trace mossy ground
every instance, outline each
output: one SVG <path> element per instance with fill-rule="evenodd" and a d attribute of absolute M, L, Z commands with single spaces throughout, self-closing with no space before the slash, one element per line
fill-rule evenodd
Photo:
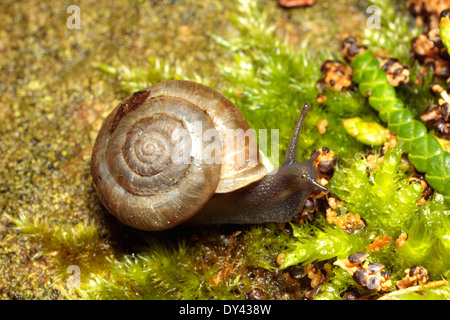
<path fill-rule="evenodd" d="M 195 70 L 210 72 L 215 66 L 209 62 L 221 58 L 214 42 L 209 40 L 203 29 L 218 30 L 225 27 L 226 19 L 223 12 L 227 10 L 221 2 L 173 1 L 141 1 L 131 4 L 127 1 L 60 1 L 48 3 L 37 1 L 2 1 L 0 25 L 1 77 L 0 85 L 1 97 L 0 107 L 1 157 L 0 203 L 2 209 L 0 239 L 1 297 L 29 299 L 63 298 L 63 289 L 66 285 L 66 269 L 68 265 L 80 265 L 84 279 L 88 278 L 89 270 L 102 270 L 106 256 L 111 258 L 116 251 L 123 252 L 121 246 L 127 242 L 115 232 L 115 225 L 101 207 L 90 179 L 90 155 L 95 137 L 102 120 L 101 115 L 111 109 L 124 94 L 113 79 L 104 76 L 95 65 L 106 61 L 110 63 L 123 62 L 145 66 L 150 56 L 181 57 Z M 78 3 L 81 10 L 81 30 L 69 30 L 66 26 L 67 6 Z M 10 217 L 21 220 L 17 226 Z"/>
<path fill-rule="evenodd" d="M 219 299 L 243 299 L 248 290 L 255 287 L 262 288 L 268 298 L 285 299 L 298 298 L 304 289 L 292 285 L 276 264 L 277 255 L 290 243 L 294 248 L 298 243 L 295 237 L 286 235 L 275 225 L 236 227 L 177 228 L 167 232 L 155 234 L 137 231 L 124 226 L 106 212 L 99 202 L 90 175 L 90 156 L 95 137 L 104 117 L 130 91 L 145 84 L 145 80 L 156 81 L 176 76 L 200 79 L 228 94 L 256 128 L 269 127 L 280 121 L 281 143 L 287 141 L 298 110 L 287 104 L 294 97 L 285 95 L 289 90 L 279 91 L 272 102 L 263 84 L 288 78 L 286 85 L 297 87 L 302 99 L 313 99 L 317 92 L 312 80 L 321 77 L 317 70 L 325 57 L 338 57 L 341 33 L 362 33 L 365 6 L 359 1 L 324 0 L 309 8 L 283 10 L 273 1 L 260 1 L 260 7 L 274 29 L 267 31 L 268 40 L 283 39 L 287 44 L 245 47 L 253 38 L 237 27 L 230 15 L 239 16 L 240 7 L 233 1 L 137 1 L 131 5 L 128 1 L 62 1 L 48 4 L 37 1 L 20 2 L 7 0 L 0 3 L 0 49 L 2 56 L 0 63 L 0 150 L 2 155 L 0 169 L 0 203 L 2 210 L 0 229 L 0 294 L 1 299 L 59 299 L 72 298 L 177 299 L 182 298 Z M 224 66 L 246 61 L 251 56 L 255 78 L 268 81 L 240 83 L 238 76 L 226 72 Z M 328 114 L 318 112 L 308 119 L 301 157 L 305 157 L 320 138 L 313 128 L 318 119 Z M 321 141 L 342 155 L 366 148 L 353 141 L 344 147 L 330 134 Z M 81 30 L 68 30 L 66 8 L 73 3 L 81 7 Z M 261 105 L 275 103 L 284 111 L 267 123 L 267 107 L 252 114 L 248 101 L 258 101 Z M 81 289 L 69 289 L 67 268 L 70 264 L 80 266 Z M 333 279 L 330 296 L 340 298 L 335 288 L 346 288 L 348 279 L 335 270 L 338 276 Z M 285 59 L 273 50 L 299 46 L 308 42 L 299 52 L 306 55 L 295 58 L 294 52 L 288 52 Z M 422 224 L 440 223 L 432 212 L 445 209 L 423 211 Z M 309 68 L 286 69 L 292 62 L 307 61 Z M 114 66 L 109 71 L 121 70 L 119 80 L 104 73 L 106 66 Z M 346 140 L 339 125 L 330 123 L 331 132 Z M 446 244 L 436 242 L 436 246 L 428 248 L 429 256 Z M 399 259 L 408 260 L 408 250 L 418 250 L 412 244 Z M 127 70 L 120 67 L 131 67 L 131 79 L 122 79 Z M 278 66 L 282 67 L 280 74 L 269 73 Z M 295 75 L 296 70 L 300 70 L 306 74 Z M 240 102 L 241 93 L 247 98 Z"/>

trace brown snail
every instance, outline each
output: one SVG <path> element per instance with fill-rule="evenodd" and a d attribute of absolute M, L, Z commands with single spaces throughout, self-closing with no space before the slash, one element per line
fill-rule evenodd
<path fill-rule="evenodd" d="M 320 155 L 319 151 L 314 152 L 308 160 L 301 163 L 297 161 L 297 146 L 302 123 L 310 108 L 310 104 L 305 104 L 298 120 L 282 166 L 272 174 L 268 174 L 264 166 L 259 161 L 253 161 L 245 155 L 243 164 L 227 161 L 240 155 L 249 153 L 250 139 L 246 139 L 244 147 L 240 149 L 233 148 L 230 154 L 225 147 L 221 147 L 223 161 L 208 163 L 193 156 L 192 148 L 208 148 L 208 143 L 196 135 L 192 123 L 201 123 L 203 132 L 212 128 L 220 133 L 230 129 L 247 131 L 249 126 L 239 111 L 225 96 L 210 88 L 194 82 L 173 80 L 157 84 L 135 93 L 119 104 L 104 121 L 94 146 L 92 158 L 92 174 L 100 199 L 109 212 L 127 225 L 144 230 L 164 230 L 186 222 L 215 224 L 219 223 L 244 224 L 288 221 L 303 208 L 308 195 L 328 190 L 317 182 L 318 172 L 314 166 L 314 160 Z M 173 132 L 184 129 L 189 134 L 182 139 L 173 139 Z M 173 155 L 188 154 L 188 162 L 174 161 Z"/>

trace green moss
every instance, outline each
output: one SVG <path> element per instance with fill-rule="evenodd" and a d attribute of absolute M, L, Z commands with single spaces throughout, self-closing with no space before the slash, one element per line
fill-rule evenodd
<path fill-rule="evenodd" d="M 420 65 L 417 60 L 411 65 L 410 76 L 410 83 L 407 85 L 400 86 L 396 88 L 396 93 L 398 98 L 402 100 L 407 108 L 411 111 L 415 119 L 419 119 L 421 115 L 423 115 L 424 111 L 429 105 L 437 103 L 437 98 L 430 89 L 430 83 L 443 82 L 433 77 L 433 70 L 428 69 L 423 76 L 423 85 L 416 84 L 416 81 L 419 76 L 419 71 Z"/>
<path fill-rule="evenodd" d="M 333 268 L 331 279 L 321 287 L 321 291 L 316 298 L 318 300 L 342 300 L 342 297 L 345 292 L 354 285 L 354 281 L 347 271 L 341 268 Z"/>
<path fill-rule="evenodd" d="M 220 284 L 214 287 L 214 294 L 210 291 L 214 285 L 210 282 L 214 274 L 219 271 L 217 265 L 209 266 L 197 257 L 195 253 L 181 241 L 177 247 L 169 247 L 163 243 L 152 242 L 148 244 L 147 248 L 138 255 L 128 255 L 118 260 L 112 260 L 107 268 L 109 274 L 93 274 L 90 281 L 84 284 L 79 291 L 82 298 L 87 299 L 205 299 L 212 298 L 211 293 L 224 298 L 235 298 L 226 288 L 230 284 Z"/>
<path fill-rule="evenodd" d="M 135 255 L 125 255 L 118 259 L 111 259 L 103 271 L 91 274 L 89 281 L 85 282 L 78 291 L 79 295 L 85 299 L 244 299 L 247 291 L 254 287 L 262 288 L 268 297 L 278 297 L 281 289 L 273 285 L 274 281 L 283 281 L 281 277 L 272 271 L 276 266 L 275 261 L 277 255 L 285 246 L 288 236 L 283 234 L 274 223 L 263 226 L 252 226 L 240 231 L 234 231 L 230 233 L 219 228 L 199 229 L 192 231 L 199 231 L 188 239 L 180 238 L 170 241 L 168 236 L 161 239 L 153 235 L 143 234 L 147 244 Z M 191 240 L 198 237 L 202 240 Z"/>
<path fill-rule="evenodd" d="M 299 157 L 304 160 L 313 148 L 318 148 L 326 146 L 332 149 L 339 155 L 348 155 L 354 153 L 362 146 L 354 140 L 346 140 L 341 117 L 336 119 L 336 115 L 348 114 L 347 107 L 342 106 L 325 110 L 315 102 L 317 96 L 319 92 L 316 86 L 316 82 L 320 77 L 320 64 L 316 61 L 324 61 L 332 57 L 326 50 L 314 50 L 305 43 L 295 48 L 275 35 L 267 17 L 253 2 L 243 6 L 240 17 L 232 16 L 234 22 L 240 33 L 239 37 L 228 39 L 215 36 L 219 43 L 232 52 L 235 63 L 220 67 L 228 85 L 223 92 L 236 104 L 253 128 L 280 129 L 280 157 L 284 156 L 285 149 L 288 143 L 294 123 L 299 115 L 302 105 L 307 102 L 314 105 L 306 120 L 300 144 Z M 328 119 L 327 134 L 321 135 L 315 126 L 320 119 Z M 354 103 L 355 108 L 360 108 L 360 104 Z M 251 38 L 247 40 L 250 34 Z"/>
<path fill-rule="evenodd" d="M 408 239 L 405 245 L 397 249 L 396 251 L 400 259 L 402 259 L 404 265 L 424 265 L 437 280 L 440 274 L 444 274 L 449 277 L 450 263 L 449 259 L 450 255 L 449 245 L 450 227 L 450 206 L 444 202 L 442 195 L 436 194 L 420 211 L 407 231 Z"/>
<path fill-rule="evenodd" d="M 270 224 L 266 226 L 256 226 L 248 229 L 242 234 L 243 242 L 247 244 L 245 256 L 246 254 L 247 266 L 263 268 L 269 270 L 273 270 L 277 268 L 274 262 L 275 262 L 277 255 L 286 248 L 286 243 L 292 241 L 291 237 L 281 232 L 280 231 L 275 224 Z"/>
<path fill-rule="evenodd" d="M 286 254 L 281 268 L 285 268 L 297 264 L 307 264 L 316 261 L 324 261 L 336 257 L 343 258 L 355 252 L 364 251 L 365 247 L 370 241 L 357 235 L 350 235 L 346 233 L 340 228 L 325 227 L 321 228 L 311 225 L 305 224 L 300 227 L 293 225 L 293 235 L 298 241 L 288 244 L 291 250 Z"/>
<path fill-rule="evenodd" d="M 332 89 L 327 89 L 325 92 L 327 99 L 324 103 L 328 111 L 337 116 L 341 118 L 349 118 L 363 115 L 369 119 L 376 120 L 376 114 L 370 106 L 365 98 L 359 94 L 356 90 L 351 90 L 343 92 Z"/>
<path fill-rule="evenodd" d="M 374 170 L 369 170 L 368 165 L 365 158 L 355 159 L 350 164 L 342 163 L 338 166 L 335 174 L 330 183 L 330 190 L 345 202 L 346 207 L 352 212 L 360 214 L 368 223 L 365 232 L 379 235 L 388 234 L 396 237 L 407 228 L 419 209 L 417 201 L 421 195 L 421 187 L 417 184 L 408 184 L 410 173 L 400 171 L 401 165 L 402 148 L 396 147 L 385 154 L 383 163 Z"/>
<path fill-rule="evenodd" d="M 415 25 L 414 18 L 410 15 L 406 9 L 404 1 L 378 0 L 367 0 L 367 6 L 374 5 L 379 8 L 378 14 L 380 23 L 379 28 L 372 28 L 366 27 L 362 35 L 362 43 L 367 46 L 377 51 L 385 53 L 389 57 L 394 57 L 398 59 L 403 63 L 409 64 L 410 60 L 410 41 L 421 33 L 421 28 Z"/>
<path fill-rule="evenodd" d="M 83 299 L 206 299 L 211 298 L 212 277 L 219 271 L 218 265 L 210 265 L 198 258 L 195 252 L 184 242 L 179 242 L 177 247 L 153 240 L 137 255 L 126 255 L 118 259 L 110 260 L 106 268 L 107 272 L 96 273 L 91 275 L 89 282 L 84 283 L 78 291 Z M 231 293 L 227 295 L 224 289 L 226 283 L 215 287 L 215 294 L 232 299 Z"/>
<path fill-rule="evenodd" d="M 17 227 L 22 232 L 41 238 L 40 240 L 48 250 L 53 250 L 58 249 L 60 253 L 65 251 L 71 254 L 80 254 L 91 250 L 98 245 L 101 241 L 98 234 L 98 227 L 94 224 L 87 226 L 80 222 L 73 226 L 65 225 L 51 225 L 48 221 L 44 221 L 41 219 L 35 219 L 31 220 L 22 214 L 19 214 L 19 218 L 16 218 L 9 216 L 8 217 Z"/>
<path fill-rule="evenodd" d="M 446 285 L 438 288 L 428 289 L 426 288 L 421 291 L 392 297 L 391 300 L 446 300 L 450 299 L 450 285 Z"/>
<path fill-rule="evenodd" d="M 133 66 L 131 67 L 121 64 L 116 67 L 103 63 L 99 64 L 98 67 L 102 72 L 118 79 L 122 88 L 129 93 L 132 93 L 146 87 L 151 86 L 151 85 L 165 80 L 176 79 L 176 80 L 187 79 L 180 65 L 173 66 L 166 61 L 158 59 L 154 57 L 149 57 L 149 65 L 146 69 L 139 66 Z"/>

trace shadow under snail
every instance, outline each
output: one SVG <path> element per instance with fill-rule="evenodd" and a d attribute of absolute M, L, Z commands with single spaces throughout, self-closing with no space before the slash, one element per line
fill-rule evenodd
<path fill-rule="evenodd" d="M 192 123 L 197 121 L 202 124 L 202 130 L 213 129 L 221 133 L 228 129 L 248 131 L 249 126 L 234 104 L 221 94 L 210 88 L 194 82 L 173 80 L 160 83 L 134 93 L 118 105 L 104 121 L 95 143 L 92 156 L 92 176 L 100 199 L 109 212 L 125 224 L 138 229 L 155 231 L 169 229 L 186 222 L 190 224 L 252 224 L 268 222 L 287 222 L 301 211 L 309 195 L 329 191 L 318 182 L 319 174 L 313 163 L 321 151 L 314 151 L 306 162 L 297 162 L 297 149 L 299 136 L 304 118 L 311 107 L 305 103 L 298 119 L 282 165 L 274 173 L 268 173 L 260 161 L 251 161 L 246 157 L 244 163 L 232 163 L 236 155 L 249 152 L 248 139 L 243 150 L 234 149 L 230 155 L 223 147 L 223 162 L 208 163 L 189 154 L 189 163 L 180 163 L 172 161 L 171 150 L 178 149 L 182 151 L 187 146 L 172 137 L 175 130 L 185 130 L 190 134 L 187 138 L 189 148 L 200 145 L 201 150 L 209 144 L 195 134 Z"/>

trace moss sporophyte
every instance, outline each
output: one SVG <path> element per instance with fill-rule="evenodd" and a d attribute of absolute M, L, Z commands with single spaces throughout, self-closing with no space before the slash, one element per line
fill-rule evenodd
<path fill-rule="evenodd" d="M 108 6 L 80 5 L 82 22 L 80 30 L 59 30 L 56 8 L 36 3 L 36 16 L 7 1 L 3 11 L 26 23 L 27 32 L 22 35 L 9 16 L 0 20 L 8 34 L 0 39 L 0 47 L 12 40 L 23 39 L 20 46 L 7 46 L 27 63 L 25 67 L 7 54 L 11 68 L 4 68 L 3 82 L 16 89 L 4 91 L 3 98 L 11 101 L 11 108 L 0 108 L 5 118 L 3 133 L 16 132 L 5 136 L 0 147 L 7 160 L 3 173 L 8 184 L 0 184 L 4 214 L 1 242 L 2 277 L 0 288 L 3 298 L 145 299 L 450 299 L 450 226 L 448 140 L 435 134 L 444 117 L 443 96 L 429 91 L 432 81 L 445 88 L 447 79 L 438 77 L 443 73 L 424 70 L 431 60 L 441 72 L 447 61 L 439 55 L 447 43 L 445 19 L 438 28 L 443 44 L 433 55 L 410 60 L 411 48 L 417 53 L 433 40 L 422 34 L 432 21 L 441 21 L 428 1 L 410 1 L 407 9 L 402 1 L 374 0 L 362 1 L 319 1 L 312 7 L 285 10 L 272 1 L 234 1 L 230 2 L 140 3 L 136 7 L 116 2 Z M 157 234 L 130 229 L 106 213 L 96 192 L 90 172 L 92 147 L 103 120 L 123 98 L 158 83 L 171 79 L 194 81 L 210 87 L 224 95 L 239 109 L 260 142 L 271 129 L 278 129 L 278 136 L 267 135 L 267 151 L 260 155 L 268 172 L 279 167 L 276 160 L 288 153 L 292 130 L 305 102 L 312 106 L 304 121 L 296 152 L 299 162 L 307 160 L 315 148 L 321 154 L 313 164 L 320 183 L 330 191 L 307 198 L 296 216 L 287 223 L 268 223 L 239 226 L 178 227 Z M 369 28 L 364 10 L 373 4 L 382 10 L 381 28 Z M 69 266 L 79 266 L 80 282 L 68 287 L 72 275 Z M 36 77 L 43 66 L 56 71 L 59 75 Z M 355 37 L 344 44 L 349 51 L 340 53 L 342 36 L 350 33 Z M 428 117 L 433 123 L 420 120 L 431 103 L 438 105 Z M 183 312 L 208 312 L 185 303 Z M 118 114 L 112 134 L 119 130 L 123 114 Z M 270 150 L 272 139 L 279 140 L 280 150 Z M 127 104 L 137 111 L 139 98 Z M 193 11 L 203 18 L 191 20 Z M 98 26 L 98 18 L 110 22 Z M 423 26 L 414 24 L 422 16 Z"/>

